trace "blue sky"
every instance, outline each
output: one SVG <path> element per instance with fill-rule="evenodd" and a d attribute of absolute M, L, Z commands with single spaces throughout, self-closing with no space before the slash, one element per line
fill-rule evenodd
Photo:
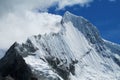
<path fill-rule="evenodd" d="M 56 7 L 58 6 L 53 6 L 48 9 L 48 12 L 51 13 L 56 14 L 63 15 L 65 11 L 69 11 L 74 14 L 85 17 L 87 19 L 97 27 L 100 33 L 103 38 L 109 40 L 113 42 L 118 43 L 120 44 L 120 35 L 119 37 L 120 33 L 120 0 L 111 1 L 105 0 L 95 0 L 94 2 L 90 3 L 88 7 L 82 7 L 78 5 L 76 5 L 69 7 L 68 6 L 63 9 L 59 10 L 56 10 Z"/>
<path fill-rule="evenodd" d="M 120 0 L 0 0 L 0 48 L 7 48 L 12 45 L 15 41 L 20 42 L 24 42 L 29 36 L 34 35 L 46 33 L 55 30 L 53 31 L 57 31 L 56 27 L 53 26 L 51 26 L 57 22 L 54 21 L 58 21 L 62 18 L 59 15 L 63 15 L 66 11 L 68 11 L 76 15 L 81 16 L 82 16 L 87 19 L 94 25 L 97 27 L 100 33 L 103 38 L 113 42 L 118 43 L 120 44 L 120 35 L 119 37 L 120 29 Z M 53 15 L 55 14 L 59 14 L 57 15 Z"/>

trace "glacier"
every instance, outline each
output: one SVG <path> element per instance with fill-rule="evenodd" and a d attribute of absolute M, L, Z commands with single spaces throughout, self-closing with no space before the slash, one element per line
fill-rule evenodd
<path fill-rule="evenodd" d="M 19 44 L 15 46 L 16 51 L 24 58 L 25 62 L 29 65 L 31 69 L 33 74 L 39 79 L 37 80 L 120 80 L 120 45 L 113 43 L 102 38 L 99 33 L 95 26 L 86 19 L 80 16 L 77 16 L 67 11 L 64 15 L 59 23 L 56 24 L 61 28 L 58 32 L 52 32 L 48 34 L 43 34 L 35 35 L 31 37 L 28 38 L 25 43 Z"/>

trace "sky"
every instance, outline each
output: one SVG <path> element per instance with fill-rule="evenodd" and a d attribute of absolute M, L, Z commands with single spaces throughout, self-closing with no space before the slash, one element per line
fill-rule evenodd
<path fill-rule="evenodd" d="M 65 11 L 69 11 L 74 14 L 77 15 L 82 16 L 89 20 L 92 24 L 96 26 L 100 33 L 100 34 L 104 39 L 109 40 L 116 43 L 120 44 L 120 34 L 119 36 L 120 32 L 120 0 L 96 0 L 94 1 L 88 5 L 84 7 L 82 7 L 78 5 L 68 6 L 61 10 L 56 10 L 55 6 L 50 7 L 48 12 L 55 14 L 63 15 Z"/>
<path fill-rule="evenodd" d="M 0 0 L 0 48 L 7 48 L 11 46 L 15 41 L 19 42 L 23 42 L 29 37 L 33 35 L 43 34 L 52 32 L 56 32 L 60 30 L 59 24 L 58 23 L 60 22 L 63 15 L 66 11 L 68 11 L 76 15 L 85 17 L 87 19 L 94 25 L 97 27 L 100 33 L 103 38 L 119 44 L 120 44 L 120 35 L 119 37 L 120 29 L 120 9 L 119 11 L 120 5 L 120 0 Z"/>

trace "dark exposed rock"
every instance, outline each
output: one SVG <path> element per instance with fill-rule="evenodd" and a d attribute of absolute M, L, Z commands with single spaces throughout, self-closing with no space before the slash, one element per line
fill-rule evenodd
<path fill-rule="evenodd" d="M 52 67 L 52 68 L 56 70 L 56 74 L 57 72 L 64 80 L 68 80 L 70 72 L 69 72 L 68 68 L 63 65 L 59 66 L 58 65 L 60 62 L 58 58 L 52 57 L 46 57 L 46 59 L 48 62 Z"/>
<path fill-rule="evenodd" d="M 32 73 L 31 70 L 25 62 L 21 55 L 19 54 L 15 48 L 15 46 L 19 45 L 16 43 L 14 43 L 6 53 L 4 57 L 0 60 L 0 77 L 1 79 L 0 80 L 2 80 L 3 77 L 3 80 L 4 80 L 5 77 L 10 76 L 15 80 L 31 80 Z"/>
<path fill-rule="evenodd" d="M 75 75 L 75 68 L 74 64 L 71 63 L 69 66 L 70 67 L 69 71 L 74 75 Z"/>
<path fill-rule="evenodd" d="M 26 50 L 30 52 L 34 52 L 38 49 L 35 47 L 34 48 L 33 42 L 32 44 L 31 40 L 28 39 L 26 42 L 26 44 L 22 44 L 22 47 L 28 49 Z"/>
<path fill-rule="evenodd" d="M 115 57 L 112 57 L 115 63 L 120 67 L 120 60 Z"/>
<path fill-rule="evenodd" d="M 71 72 L 73 75 L 75 75 L 75 64 L 78 63 L 78 60 L 71 60 L 71 63 L 69 64 L 69 66 L 65 66 L 66 65 L 66 63 L 63 63 L 63 65 L 59 65 L 61 61 L 64 61 L 64 60 L 59 60 L 58 58 L 55 57 L 46 57 L 46 59 L 48 62 L 52 66 L 52 68 L 56 70 L 56 73 L 58 73 L 64 80 L 69 80 L 69 76 Z M 59 65 L 59 66 L 58 65 Z"/>
<path fill-rule="evenodd" d="M 38 50 L 38 48 L 34 46 L 34 44 L 30 41 L 32 40 L 27 39 L 26 43 L 21 45 L 19 45 L 18 50 L 19 48 L 19 52 L 23 57 L 27 57 L 29 55 L 33 55 L 30 53 L 36 52 L 34 51 Z"/>
<path fill-rule="evenodd" d="M 70 73 L 67 67 L 63 66 L 59 67 L 57 67 L 55 68 L 58 74 L 65 80 L 69 80 L 69 77 Z"/>

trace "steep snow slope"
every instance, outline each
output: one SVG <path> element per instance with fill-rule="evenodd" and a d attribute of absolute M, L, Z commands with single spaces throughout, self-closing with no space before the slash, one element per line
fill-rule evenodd
<path fill-rule="evenodd" d="M 115 54 L 119 54 L 119 52 L 114 52 L 117 50 L 111 50 L 114 46 L 114 49 L 116 45 L 111 45 L 109 46 L 106 41 L 105 41 L 100 37 L 99 33 L 95 27 L 88 21 L 82 17 L 74 15 L 68 12 L 66 12 L 63 17 L 61 21 L 58 25 L 62 28 L 61 29 L 58 33 L 53 33 L 42 35 L 33 36 L 29 38 L 26 42 L 17 46 L 16 47 L 16 51 L 23 56 L 26 62 L 31 68 L 33 72 L 39 79 L 40 80 L 120 80 L 120 65 L 119 67 L 120 56 Z M 113 43 L 108 43 L 111 44 Z"/>
<path fill-rule="evenodd" d="M 111 41 L 104 40 L 104 42 L 108 48 L 112 51 L 113 55 L 111 56 L 115 62 L 116 63 L 120 66 L 120 45 L 119 45 L 115 43 L 109 42 Z"/>

